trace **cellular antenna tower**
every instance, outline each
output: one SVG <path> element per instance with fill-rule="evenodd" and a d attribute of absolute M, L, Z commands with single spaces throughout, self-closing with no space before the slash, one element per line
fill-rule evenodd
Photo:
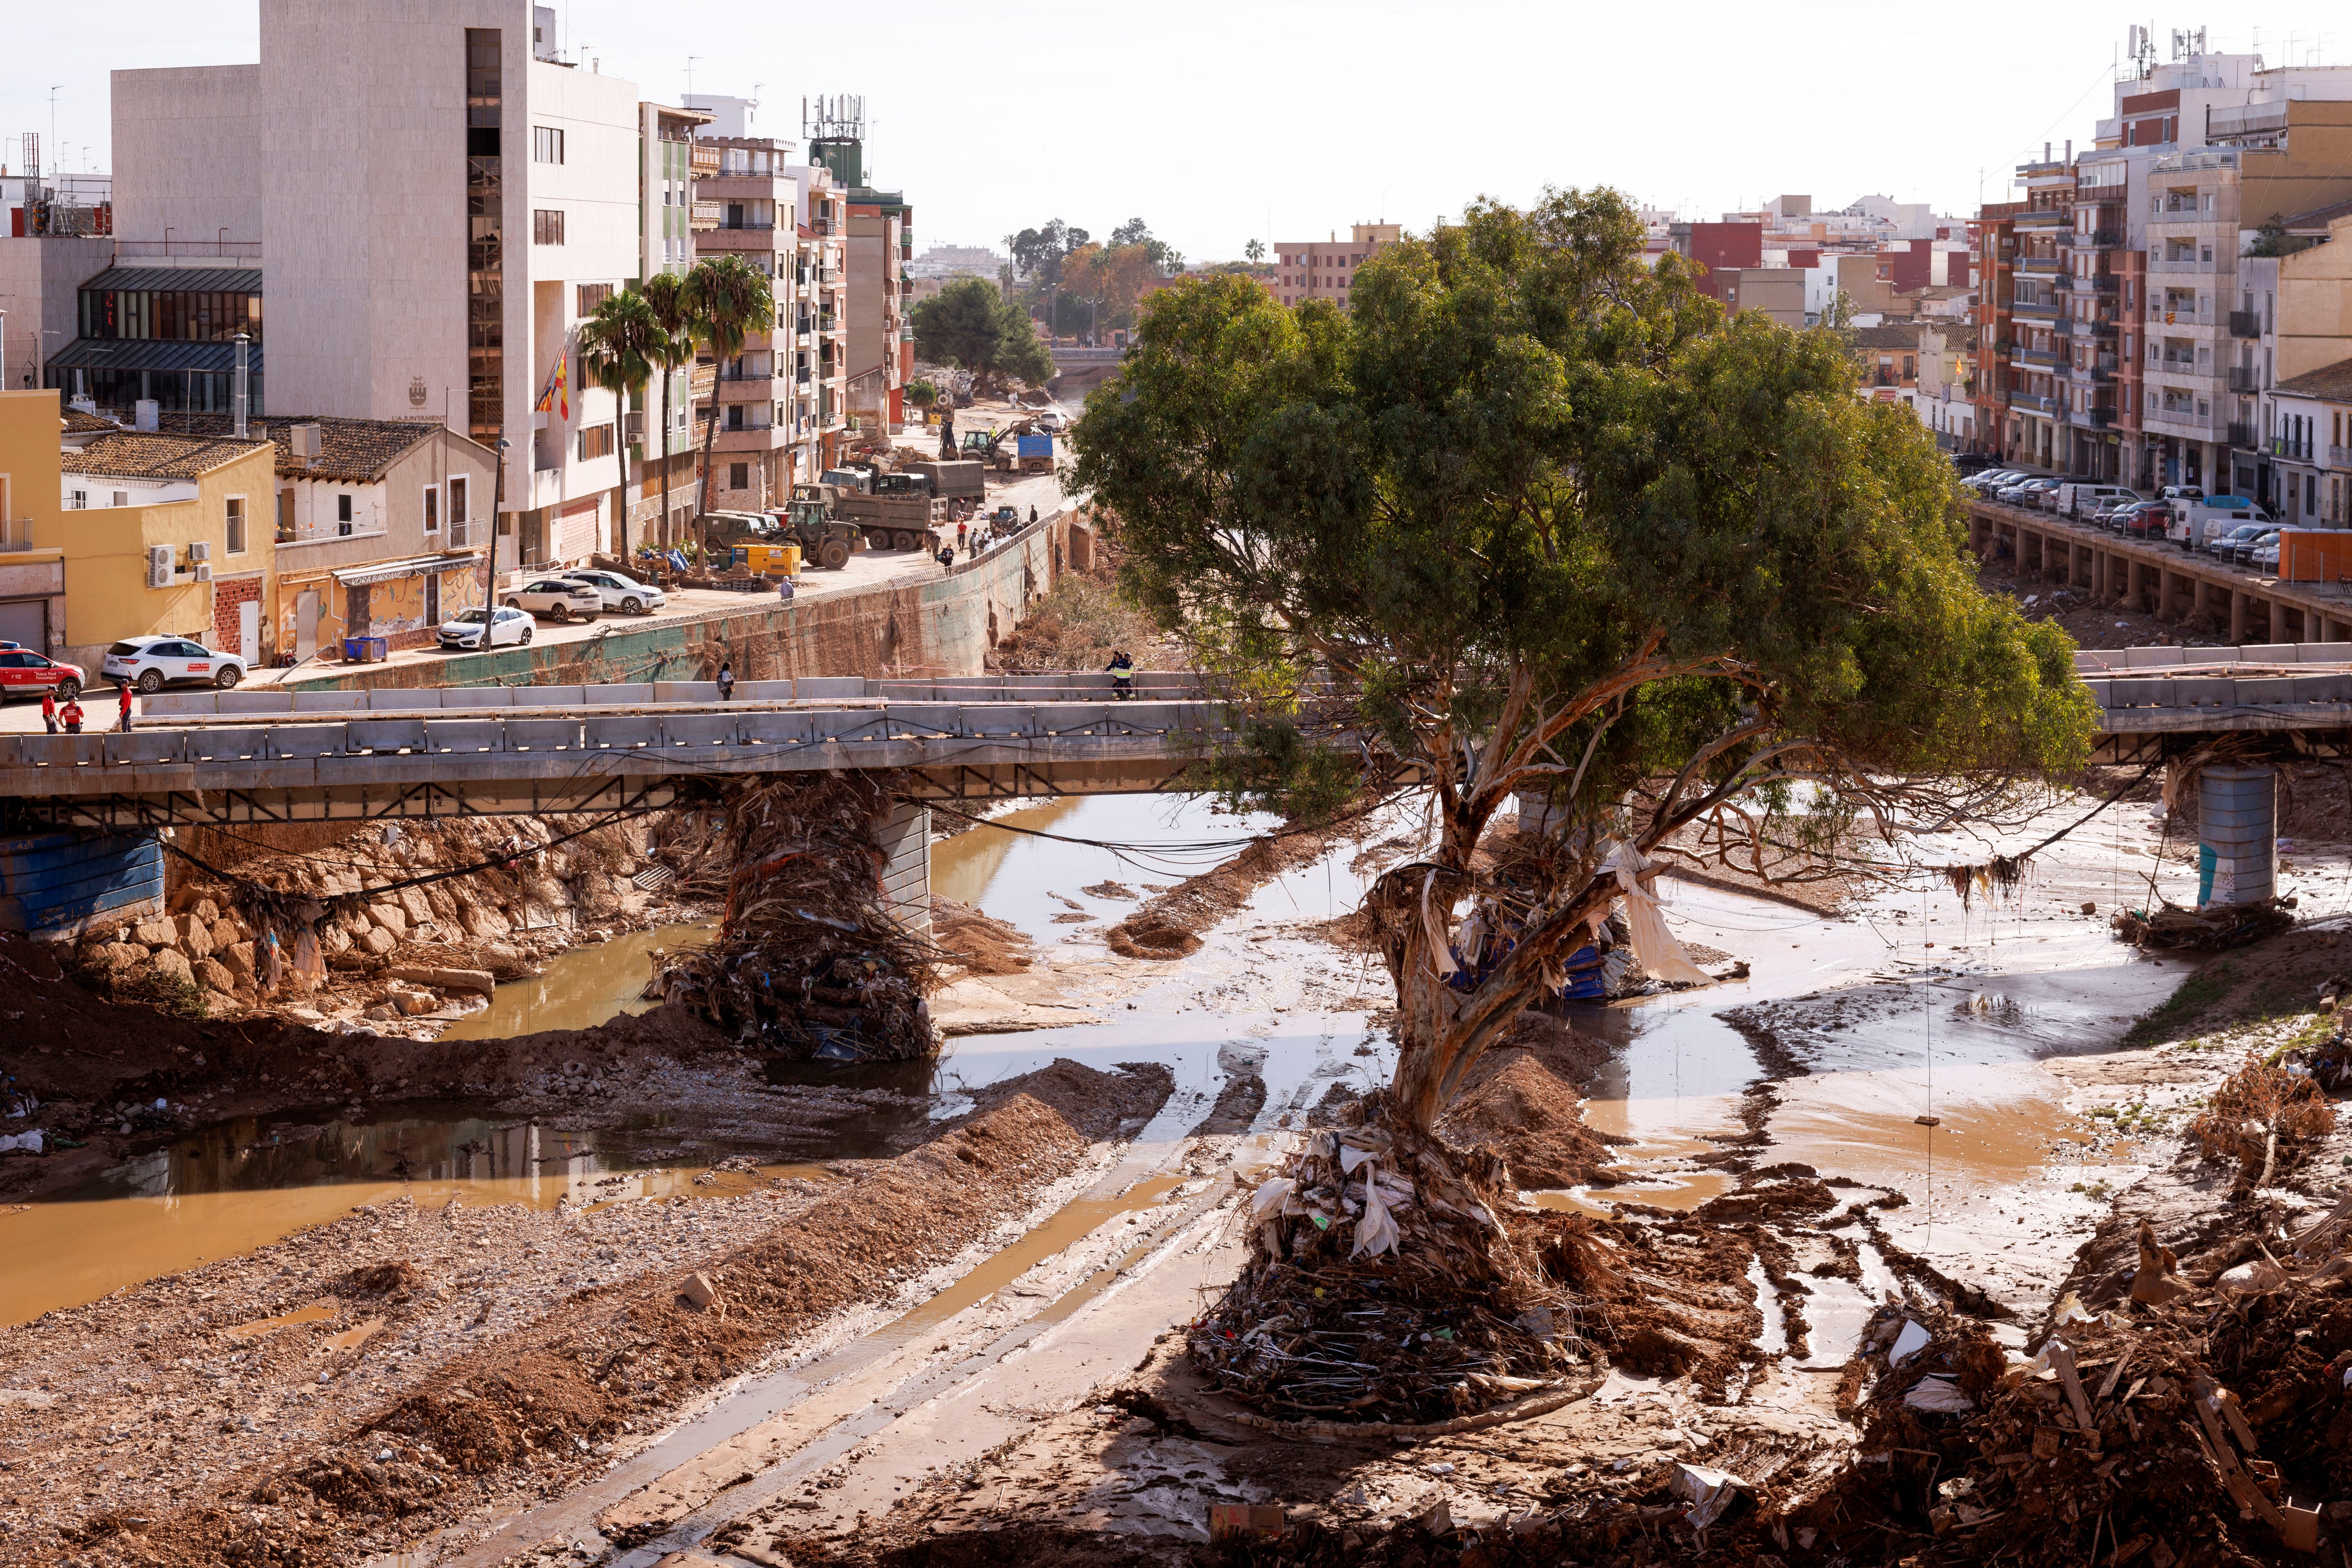
<path fill-rule="evenodd" d="M 831 168 L 839 183 L 849 188 L 862 187 L 866 183 L 862 162 L 862 147 L 866 121 L 863 95 L 803 98 L 803 135 L 809 146 L 809 163 Z"/>

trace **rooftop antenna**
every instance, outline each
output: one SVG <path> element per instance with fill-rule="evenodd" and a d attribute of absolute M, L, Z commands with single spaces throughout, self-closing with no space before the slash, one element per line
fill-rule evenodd
<path fill-rule="evenodd" d="M 687 58 L 687 95 L 690 98 L 693 94 L 693 75 L 694 64 L 700 57 L 689 54 Z"/>

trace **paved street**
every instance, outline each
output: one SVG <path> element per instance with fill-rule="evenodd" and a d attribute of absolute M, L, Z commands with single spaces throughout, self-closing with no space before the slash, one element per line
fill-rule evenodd
<path fill-rule="evenodd" d="M 733 615 L 772 602 L 772 595 L 706 590 L 683 590 L 673 593 L 662 613 L 642 618 L 610 614 L 593 622 L 538 622 L 533 632 L 533 647 L 586 640 L 601 630 Z M 918 552 L 857 552 L 842 571 L 804 570 L 797 580 L 796 598 L 806 600 L 857 593 L 911 575 L 940 572 L 936 563 Z M 1044 515 L 1060 501 L 1057 475 L 1039 475 L 988 489 L 988 505 L 1012 504 L 1019 508 L 1024 520 L 1033 504 Z M 20 700 L 0 704 L 0 733 L 38 732 L 42 726 L 37 700 Z M 295 668 L 257 671 L 245 684 L 247 689 L 310 679 L 341 668 L 338 662 L 315 660 Z M 110 727 L 117 713 L 112 689 L 100 687 L 84 700 L 90 729 Z M 448 657 L 433 647 L 395 651 L 386 662 L 393 665 L 440 661 Z M 97 670 L 89 671 L 95 685 Z"/>

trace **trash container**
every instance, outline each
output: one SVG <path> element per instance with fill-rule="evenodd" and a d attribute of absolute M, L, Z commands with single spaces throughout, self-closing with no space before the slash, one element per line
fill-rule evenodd
<path fill-rule="evenodd" d="M 342 638 L 343 656 L 345 662 L 383 662 L 388 657 L 388 639 L 382 637 L 360 637 Z"/>

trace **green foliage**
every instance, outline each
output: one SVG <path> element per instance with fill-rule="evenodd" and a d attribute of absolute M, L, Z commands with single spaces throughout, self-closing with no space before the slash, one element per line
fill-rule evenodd
<path fill-rule="evenodd" d="M 643 388 L 673 347 L 644 295 L 633 289 L 606 297 L 583 325 L 578 341 L 583 376 L 620 397 L 625 410 L 633 395 L 640 410 L 644 408 Z M 617 504 L 615 510 L 622 531 L 618 549 L 626 554 L 625 504 Z"/>
<path fill-rule="evenodd" d="M 918 354 L 927 360 L 970 370 L 982 380 L 997 374 L 1008 374 L 1036 384 L 1051 378 L 1051 355 L 1039 340 L 1027 314 L 985 279 L 966 278 L 949 282 L 935 298 L 919 302 L 911 313 Z"/>
<path fill-rule="evenodd" d="M 906 400 L 919 407 L 928 407 L 939 400 L 939 390 L 935 384 L 927 378 L 918 378 L 906 384 L 905 392 Z"/>
<path fill-rule="evenodd" d="M 1068 226 L 1056 217 L 1039 228 L 1026 228 L 1003 239 L 1012 257 L 1014 275 L 1042 286 L 1058 281 L 1061 258 L 1087 243 L 1091 237 L 1087 230 Z"/>
<path fill-rule="evenodd" d="M 738 254 L 724 254 L 698 261 L 685 278 L 680 296 L 691 338 L 709 349 L 721 366 L 740 354 L 749 332 L 772 329 L 776 316 L 771 280 Z M 705 424 L 699 512 L 709 512 L 713 447 L 719 421 L 715 405 Z"/>
<path fill-rule="evenodd" d="M 1412 1089 L 1415 1115 L 1430 1115 L 1490 1028 L 1533 992 L 1536 966 L 1615 895 L 1595 872 L 1602 836 L 1629 837 L 1647 854 L 1693 823 L 1837 851 L 1860 824 L 1937 818 L 2007 800 L 2020 782 L 2074 768 L 2095 721 L 2063 633 L 1979 592 L 1962 549 L 1961 513 L 1951 468 L 1908 411 L 1855 398 L 1853 367 L 1835 332 L 1789 331 L 1753 312 L 1727 318 L 1674 256 L 1646 266 L 1639 218 L 1616 193 L 1564 191 L 1525 212 L 1482 203 L 1457 223 L 1383 248 L 1357 274 L 1350 314 L 1317 300 L 1288 310 L 1244 277 L 1195 278 L 1151 296 L 1121 374 L 1091 395 L 1073 437 L 1079 488 L 1119 520 L 1125 592 L 1181 636 L 1251 716 L 1242 751 L 1221 763 L 1237 796 L 1311 809 L 1329 798 L 1335 755 L 1358 777 L 1410 770 L 1434 791 L 1442 866 L 1463 871 L 1495 814 L 1523 792 L 1549 796 L 1564 820 L 1560 897 L 1471 1004 L 1405 1012 L 1409 1045 L 1432 1030 L 1469 1044 Z M 1309 674 L 1335 679 L 1339 697 L 1300 700 Z"/>
<path fill-rule="evenodd" d="M 2090 718 L 2063 635 L 1979 594 L 1960 558 L 1951 471 L 1912 418 L 1853 398 L 1853 371 L 1831 334 L 1790 332 L 1750 313 L 1727 320 L 1675 262 L 1643 267 L 1639 223 L 1615 194 L 1569 192 L 1528 213 L 1481 205 L 1458 225 L 1385 249 L 1357 276 L 1352 316 L 1317 301 L 1289 311 L 1237 278 L 1188 281 L 1154 298 L 1122 375 L 1092 396 L 1074 437 L 1081 484 L 1122 519 L 1130 590 L 1165 626 L 1214 625 L 1219 656 L 1250 668 L 1326 666 L 1360 683 L 1362 712 L 1399 759 L 1441 758 L 1507 718 L 1517 741 L 1594 758 L 1576 790 L 1590 813 L 1737 731 L 1753 731 L 1710 757 L 1709 778 L 1801 735 L 1822 779 L 1851 765 L 1902 773 L 2043 769 L 2080 753 Z M 1514 784 L 1566 789 L 1576 768 L 1554 756 L 1518 763 Z"/>
<path fill-rule="evenodd" d="M 2258 226 L 2255 238 L 2250 243 L 2244 254 L 2251 257 L 2263 258 L 2282 258 L 2294 254 L 2307 247 L 2309 242 L 2298 239 L 2289 235 L 2280 216 L 2275 214 Z"/>
<path fill-rule="evenodd" d="M 1266 247 L 1263 241 L 1253 237 L 1245 246 L 1244 251 L 1244 258 L 1254 266 L 1264 261 L 1266 252 Z"/>

